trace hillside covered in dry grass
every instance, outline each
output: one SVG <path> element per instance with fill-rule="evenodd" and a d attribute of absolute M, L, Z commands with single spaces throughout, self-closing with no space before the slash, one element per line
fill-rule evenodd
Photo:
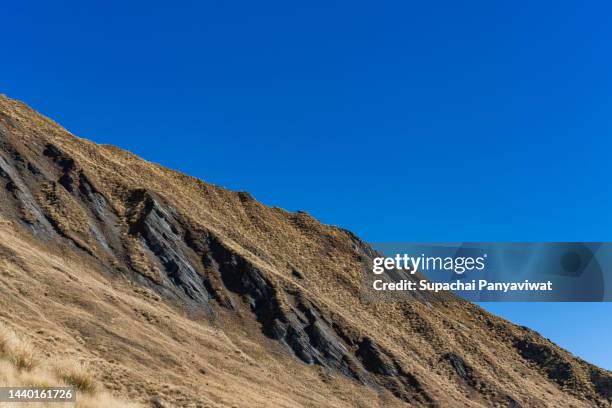
<path fill-rule="evenodd" d="M 78 138 L 21 103 L 0 96 L 0 321 L 45 357 L 44 361 L 65 360 L 84 366 L 96 388 L 84 398 L 108 398 L 107 406 L 127 406 L 115 399 L 156 407 L 552 407 L 609 407 L 612 403 L 612 374 L 576 358 L 527 328 L 515 326 L 469 303 L 441 298 L 433 302 L 366 303 L 360 295 L 362 266 L 375 255 L 371 248 L 347 230 L 321 224 L 304 212 L 292 213 L 260 204 L 247 193 L 229 191 L 151 163 L 112 146 L 101 146 Z M 9 353 L 0 352 L 0 381 L 24 383 L 34 368 L 14 363 Z M 67 383 L 51 363 L 44 371 L 52 379 Z"/>
<path fill-rule="evenodd" d="M 80 408 L 131 407 L 138 407 L 139 405 L 115 398 L 102 388 L 96 379 L 88 370 L 87 366 L 80 362 L 67 359 L 59 359 L 51 360 L 46 356 L 42 355 L 29 343 L 20 338 L 15 332 L 3 325 L 0 325 L 0 387 L 13 387 L 17 386 L 43 388 L 66 387 L 73 387 L 80 394 L 76 406 Z M 75 406 L 74 402 L 62 403 L 52 402 L 48 403 L 34 402 L 30 403 L 16 402 L 14 403 L 0 403 L 4 407 L 50 407 Z"/>

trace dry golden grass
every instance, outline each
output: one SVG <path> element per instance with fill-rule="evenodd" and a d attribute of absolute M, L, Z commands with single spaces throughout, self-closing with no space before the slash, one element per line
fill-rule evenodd
<path fill-rule="evenodd" d="M 86 364 L 63 359 L 52 362 L 52 369 L 56 377 L 64 382 L 73 385 L 78 391 L 92 395 L 95 395 L 98 391 L 99 386 L 95 379 L 90 372 Z"/>
<path fill-rule="evenodd" d="M 77 404 L 69 403 L 64 404 L 52 403 L 0 403 L 1 407 L 51 407 L 74 406 L 81 408 L 103 408 L 136 407 L 139 405 L 118 399 L 102 389 L 100 385 L 84 364 L 67 359 L 52 361 L 48 361 L 41 356 L 30 343 L 22 339 L 12 330 L 0 322 L 0 387 L 24 387 L 45 388 L 74 386 L 77 391 Z"/>
<path fill-rule="evenodd" d="M 7 360 L 20 370 L 30 370 L 36 366 L 36 358 L 34 350 L 30 344 L 18 338 L 16 334 L 5 326 L 0 324 L 0 357 Z"/>

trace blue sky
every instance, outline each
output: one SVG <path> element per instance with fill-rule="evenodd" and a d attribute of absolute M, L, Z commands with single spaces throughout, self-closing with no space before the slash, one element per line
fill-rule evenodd
<path fill-rule="evenodd" d="M 553 2 L 374 2 L 189 2 L 31 2 L 3 3 L 0 33 L 4 39 L 0 57 L 0 92 L 25 101 L 82 137 L 126 148 L 148 159 L 229 188 L 247 190 L 264 203 L 309 212 L 325 222 L 349 228 L 370 241 L 610 241 L 612 192 L 609 186 L 611 137 L 612 65 L 609 3 Z M 612 343 L 611 307 L 607 304 L 525 305 L 492 304 L 490 310 L 529 326 L 588 360 L 612 369 L 612 355 L 606 346 Z"/>

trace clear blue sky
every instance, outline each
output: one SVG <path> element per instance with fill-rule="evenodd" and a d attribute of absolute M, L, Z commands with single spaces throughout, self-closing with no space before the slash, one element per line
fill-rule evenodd
<path fill-rule="evenodd" d="M 1 15 L 0 92 L 23 100 L 83 137 L 124 147 L 148 159 L 230 188 L 248 190 L 263 202 L 293 210 L 304 209 L 325 222 L 347 227 L 369 241 L 611 241 L 612 222 L 611 159 L 612 103 L 611 7 L 608 2 L 494 2 L 490 1 L 402 2 L 325 1 L 301 2 L 172 1 L 166 2 L 4 2 Z M 612 329 L 610 304 L 522 305 L 496 304 L 490 310 L 532 327 L 585 359 L 612 369 Z"/>

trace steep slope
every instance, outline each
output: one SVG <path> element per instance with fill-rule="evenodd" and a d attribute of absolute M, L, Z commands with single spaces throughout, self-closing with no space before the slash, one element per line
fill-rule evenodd
<path fill-rule="evenodd" d="M 68 355 L 88 361 L 106 387 L 124 398 L 166 406 L 359 407 L 389 406 L 472 407 L 571 407 L 612 406 L 612 374 L 578 359 L 528 329 L 515 326 L 459 299 L 438 297 L 428 302 L 382 303 L 363 300 L 362 269 L 375 254 L 370 247 L 348 231 L 321 224 L 307 214 L 266 207 L 244 192 L 232 192 L 145 161 L 112 146 L 101 146 L 78 138 L 19 102 L 0 96 L 0 292 L 0 319 L 52 355 Z"/>
<path fill-rule="evenodd" d="M 12 387 L 19 385 L 26 387 L 75 387 L 79 393 L 79 397 L 76 403 L 59 404 L 59 407 L 69 405 L 79 408 L 106 408 L 110 406 L 119 406 L 127 408 L 140 406 L 129 402 L 116 399 L 103 390 L 87 370 L 87 366 L 69 359 L 49 361 L 39 355 L 32 345 L 22 340 L 12 331 L 0 324 L 0 387 Z M 10 404 L 0 403 L 4 406 L 10 406 L 47 408 L 58 407 L 58 402 L 51 401 L 47 403 L 37 402 L 28 403 L 24 402 Z"/>

